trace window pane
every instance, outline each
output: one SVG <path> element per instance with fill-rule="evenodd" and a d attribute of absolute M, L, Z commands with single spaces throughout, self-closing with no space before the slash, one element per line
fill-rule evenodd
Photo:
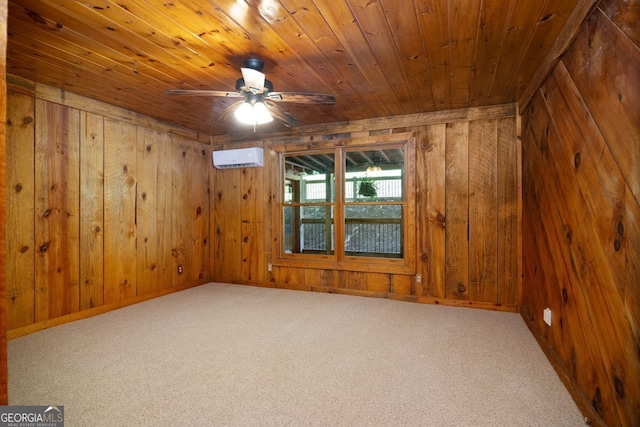
<path fill-rule="evenodd" d="M 283 209 L 283 217 L 284 235 L 283 244 L 285 253 L 333 254 L 334 250 L 333 225 L 333 208 L 330 206 L 285 206 Z"/>
<path fill-rule="evenodd" d="M 367 205 L 353 205 L 345 207 L 345 237 L 344 246 L 345 254 L 351 256 L 363 256 L 397 258 L 403 258 L 403 206 L 397 205 L 365 204 Z"/>
<path fill-rule="evenodd" d="M 345 156 L 346 173 L 345 178 L 345 201 L 400 201 L 404 200 L 404 147 L 399 147 L 374 150 L 368 150 L 348 151 Z"/>
<path fill-rule="evenodd" d="M 331 202 L 335 200 L 335 182 L 334 178 L 335 166 L 335 158 L 334 153 L 321 153 L 323 154 L 301 155 L 303 154 L 289 155 L 285 155 L 284 186 L 284 192 L 283 199 L 285 203 Z"/>

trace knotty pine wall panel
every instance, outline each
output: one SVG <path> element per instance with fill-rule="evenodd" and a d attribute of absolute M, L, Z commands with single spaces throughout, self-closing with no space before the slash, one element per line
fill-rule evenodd
<path fill-rule="evenodd" d="M 496 203 L 498 207 L 497 216 L 497 270 L 496 274 L 497 288 L 497 300 L 499 304 L 514 305 L 518 304 L 518 283 L 521 259 L 513 254 L 520 254 L 521 234 L 521 194 L 521 173 L 518 169 L 515 173 L 517 179 L 497 179 L 497 188 Z M 508 119 L 498 119 L 497 124 L 497 177 L 503 177 L 513 173 L 512 167 L 520 168 L 521 155 L 519 144 L 510 143 L 515 135 L 519 136 L 516 121 Z"/>
<path fill-rule="evenodd" d="M 598 340 L 593 332 L 592 315 L 584 301 L 584 292 L 579 283 L 579 267 L 576 262 L 588 260 L 579 255 L 576 259 L 566 246 L 574 239 L 575 224 L 568 223 L 560 217 L 557 201 L 567 199 L 569 195 L 565 187 L 574 183 L 562 181 L 559 177 L 547 172 L 546 180 L 529 181 L 524 175 L 524 216 L 526 225 L 534 230 L 530 238 L 524 241 L 523 254 L 526 275 L 523 280 L 523 315 L 532 327 L 535 321 L 534 333 L 544 337 L 566 369 L 574 375 L 581 391 L 600 413 L 608 425 L 618 425 L 618 420 L 613 405 L 612 388 L 599 386 L 607 383 L 607 376 L 603 369 Z M 532 167 L 538 167 L 553 156 L 552 146 L 561 145 L 558 135 L 546 126 L 551 118 L 541 112 L 532 121 L 527 123 L 523 132 L 524 140 L 542 139 L 535 147 L 526 146 L 523 175 Z M 542 310 L 547 306 L 553 311 L 552 323 L 555 327 L 547 328 L 542 320 Z M 537 111 L 537 99 L 531 107 Z"/>
<path fill-rule="evenodd" d="M 211 225 L 212 223 L 211 275 L 218 281 L 225 282 L 238 283 L 242 281 L 243 256 L 242 249 L 242 215 L 248 215 L 241 212 L 243 194 L 241 187 L 243 169 L 220 170 L 212 168 L 211 174 L 212 190 L 212 195 L 210 199 Z M 246 263 L 256 262 L 256 260 L 247 258 Z M 258 253 L 253 255 L 262 256 Z"/>
<path fill-rule="evenodd" d="M 172 159 L 170 155 L 173 137 L 165 132 L 157 131 L 155 141 L 155 150 L 157 154 L 157 170 L 147 172 L 152 177 L 147 181 L 151 182 L 156 181 L 151 186 L 155 185 L 155 231 L 150 230 L 149 241 L 155 240 L 157 246 L 155 251 L 156 255 L 156 270 L 155 284 L 149 292 L 167 291 L 177 284 L 173 282 L 173 273 L 176 267 L 173 262 L 173 256 L 169 257 L 165 254 L 172 253 L 172 237 L 173 223 L 178 220 L 174 217 L 173 209 L 172 186 Z M 144 151 L 148 153 L 148 149 L 145 145 Z M 140 285 L 145 288 L 146 281 Z M 150 263 L 148 269 L 154 268 Z M 142 198 L 142 192 L 138 196 Z"/>
<path fill-rule="evenodd" d="M 36 99 L 35 112 L 36 122 L 35 145 L 35 241 L 37 248 L 35 267 L 35 322 L 43 321 L 79 311 L 79 174 L 79 139 L 80 110 Z"/>
<path fill-rule="evenodd" d="M 241 203 L 242 218 L 241 223 L 242 236 L 241 245 L 241 258 L 242 262 L 241 273 L 241 277 L 245 278 L 250 281 L 261 276 L 261 274 L 266 268 L 263 256 L 259 256 L 255 259 L 251 258 L 256 254 L 260 254 L 264 253 L 266 243 L 262 237 L 262 230 L 264 226 L 264 209 L 262 208 L 264 193 L 264 181 L 260 175 L 260 170 L 256 168 L 247 168 L 242 171 L 241 176 L 241 186 L 244 190 L 242 194 Z"/>
<path fill-rule="evenodd" d="M 80 206 L 80 253 L 84 255 L 80 257 L 80 311 L 103 305 L 104 301 L 104 195 L 103 191 L 104 183 L 104 116 L 82 111 L 81 115 L 80 166 L 80 197 L 83 202 Z M 28 167 L 25 172 L 30 173 Z"/>
<path fill-rule="evenodd" d="M 7 104 L 11 106 L 7 112 L 6 157 L 12 160 L 6 163 L 6 185 L 7 191 L 6 216 L 6 263 L 7 285 L 7 324 L 16 327 L 23 326 L 33 323 L 35 318 L 34 306 L 35 292 L 35 255 L 36 251 L 34 222 L 35 202 L 35 175 L 32 170 L 35 159 L 34 149 L 35 121 L 35 99 L 27 95 L 8 92 L 7 97 Z"/>
<path fill-rule="evenodd" d="M 640 105 L 637 94 L 640 90 L 640 46 L 635 29 L 640 28 L 640 16 L 632 11 L 637 2 L 605 0 L 595 10 L 569 49 L 554 68 L 526 110 L 523 121 L 523 291 L 522 314 L 585 414 L 596 423 L 626 426 L 640 426 Z M 542 322 L 542 311 L 547 306 L 554 312 L 551 327 Z"/>
<path fill-rule="evenodd" d="M 193 193 L 190 187 L 193 177 L 193 164 L 196 160 L 188 142 L 175 138 L 170 148 L 172 179 L 172 211 L 176 218 L 180 218 L 172 229 L 173 280 L 179 284 L 186 283 L 193 272 L 192 268 L 195 252 L 195 247 L 192 239 L 194 226 L 192 213 L 190 208 L 193 204 Z"/>
<path fill-rule="evenodd" d="M 416 179 L 416 205 L 419 216 L 416 222 L 418 235 L 423 237 L 417 241 L 418 265 L 424 277 L 423 283 L 416 285 L 417 295 L 423 297 L 443 298 L 445 294 L 445 170 L 446 123 L 419 128 L 417 137 L 420 142 L 417 148 L 416 165 L 416 170 L 426 172 L 417 174 Z"/>
<path fill-rule="evenodd" d="M 193 195 L 191 210 L 191 215 L 193 219 L 193 224 L 192 237 L 194 249 L 193 262 L 190 267 L 190 281 L 202 280 L 210 276 L 209 258 L 210 260 L 209 229 L 210 216 L 209 213 L 209 196 L 210 188 L 208 179 L 199 179 L 194 177 L 208 177 L 209 171 L 212 167 L 212 162 L 209 148 L 192 144 L 193 156 L 193 174 L 191 188 Z"/>
<path fill-rule="evenodd" d="M 7 238 L 7 327 L 10 337 L 32 332 L 40 328 L 88 316 L 177 290 L 209 281 L 209 200 L 210 148 L 195 138 L 189 138 L 185 130 L 168 126 L 114 107 L 71 94 L 62 95 L 55 89 L 19 79 L 10 79 L 7 101 L 8 118 L 7 161 L 6 177 L 10 189 L 6 196 L 8 233 Z M 184 262 L 182 275 L 177 272 L 178 262 Z"/>
<path fill-rule="evenodd" d="M 497 301 L 497 217 L 498 211 L 497 206 L 497 148 L 498 144 L 497 121 L 493 120 L 471 122 L 469 133 L 469 140 L 475 142 L 469 145 L 469 220 L 469 299 L 475 301 Z"/>
<path fill-rule="evenodd" d="M 516 311 L 519 287 L 518 254 L 518 144 L 514 105 L 499 110 L 479 109 L 466 112 L 456 119 L 424 117 L 424 126 L 413 117 L 381 119 L 375 128 L 353 130 L 347 125 L 342 129 L 338 124 L 325 134 L 320 130 L 312 136 L 298 136 L 241 142 L 246 145 L 263 145 L 265 156 L 264 168 L 213 170 L 211 207 L 212 223 L 212 276 L 215 281 L 253 284 L 263 286 L 385 297 L 407 301 L 416 301 Z M 416 164 L 415 185 L 416 213 L 409 232 L 417 236 L 415 249 L 409 248 L 409 257 L 415 257 L 416 273 L 404 274 L 344 270 L 338 263 L 333 268 L 298 265 L 278 265 L 270 245 L 278 237 L 272 227 L 275 201 L 278 192 L 277 157 L 271 153 L 271 147 L 285 142 L 289 147 L 330 140 L 335 136 L 386 140 L 392 133 L 413 132 L 416 138 L 416 147 L 410 161 Z M 423 283 L 416 283 L 415 274 L 422 274 Z M 226 148 L 224 144 L 217 145 L 214 139 L 214 149 Z M 268 263 L 273 263 L 272 271 L 268 271 Z"/>
<path fill-rule="evenodd" d="M 112 303 L 127 299 L 136 295 L 137 289 L 136 259 L 137 225 L 137 170 L 136 151 L 137 129 L 135 125 L 107 118 L 105 122 L 104 137 L 107 142 L 105 146 L 104 177 L 104 262 L 106 275 L 105 280 L 105 303 Z"/>
<path fill-rule="evenodd" d="M 447 125 L 445 156 L 445 274 L 445 283 L 446 299 L 469 300 L 469 156 L 469 122 L 458 122 Z"/>
<path fill-rule="evenodd" d="M 168 155 L 171 141 L 162 133 L 152 129 L 138 128 L 137 133 L 136 159 L 138 172 L 137 185 L 137 209 L 136 225 L 137 229 L 136 250 L 138 292 L 142 294 L 152 293 L 158 288 L 165 289 L 170 287 L 172 276 L 172 263 L 167 263 L 167 258 L 160 256 L 170 249 L 171 236 L 166 232 L 172 229 L 166 226 L 165 216 L 171 214 L 170 210 L 172 199 L 169 190 L 171 186 L 171 179 Z"/>
<path fill-rule="evenodd" d="M 4 326 L 0 327 L 0 405 L 8 405 L 8 384 L 7 339 L 6 327 L 7 321 L 7 307 L 6 264 L 8 260 L 6 240 L 7 214 L 8 209 L 6 203 L 0 203 L 0 249 L 0 284 L 0 324 Z M 6 101 L 0 104 L 0 170 L 9 171 L 6 161 L 7 147 L 7 136 L 9 132 L 7 105 L 6 100 L 8 96 L 5 78 L 6 72 L 7 8 L 7 0 L 0 0 L 0 16 L 4 17 L 0 26 L 0 60 L 0 96 Z M 6 200 L 7 190 L 7 175 L 0 179 L 0 200 Z"/>

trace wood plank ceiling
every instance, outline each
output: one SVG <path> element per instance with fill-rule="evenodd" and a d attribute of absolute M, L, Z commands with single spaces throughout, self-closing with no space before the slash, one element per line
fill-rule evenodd
<path fill-rule="evenodd" d="M 231 119 L 218 121 L 218 116 L 235 99 L 203 97 L 171 97 L 164 94 L 167 89 L 210 89 L 234 91 L 243 59 L 256 56 L 265 62 L 264 72 L 277 91 L 316 92 L 335 95 L 336 106 L 279 104 L 296 117 L 302 126 L 514 102 L 525 89 L 579 0 L 148 0 L 9 0 L 7 72 L 83 95 L 211 135 L 242 133 L 248 130 Z M 276 123 L 262 126 L 259 132 L 276 132 L 285 129 Z"/>

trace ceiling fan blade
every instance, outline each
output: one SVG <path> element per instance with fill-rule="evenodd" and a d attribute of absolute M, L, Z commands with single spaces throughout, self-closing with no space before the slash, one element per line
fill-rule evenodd
<path fill-rule="evenodd" d="M 333 95 L 312 93 L 296 92 L 271 92 L 265 97 L 272 101 L 281 102 L 289 102 L 306 104 L 325 105 L 334 105 L 336 101 L 335 97 Z"/>
<path fill-rule="evenodd" d="M 248 91 L 254 93 L 262 93 L 264 90 L 265 78 L 265 74 L 259 71 L 249 68 L 241 68 L 241 70 L 246 89 Z"/>
<path fill-rule="evenodd" d="M 294 116 L 280 108 L 280 107 L 273 102 L 269 101 L 265 101 L 265 103 L 268 107 L 269 111 L 273 117 L 279 120 L 287 127 L 295 127 L 298 123 Z"/>
<path fill-rule="evenodd" d="M 219 120 L 224 121 L 228 120 L 235 111 L 239 106 L 241 104 L 245 101 L 243 100 L 234 102 L 229 106 L 225 108 L 219 116 Z"/>
<path fill-rule="evenodd" d="M 240 98 L 245 96 L 236 92 L 225 91 L 211 90 L 175 90 L 167 90 L 165 93 L 168 95 L 191 96 L 204 96 L 223 97 Z"/>

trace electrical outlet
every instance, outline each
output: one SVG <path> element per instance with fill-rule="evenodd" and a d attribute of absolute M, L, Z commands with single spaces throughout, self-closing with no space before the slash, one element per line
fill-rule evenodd
<path fill-rule="evenodd" d="M 268 263 L 267 266 L 267 270 L 268 272 L 272 272 L 273 271 L 273 267 L 271 263 Z"/>
<path fill-rule="evenodd" d="M 421 284 L 422 282 L 422 276 L 421 274 L 417 274 L 415 277 L 416 282 L 417 284 Z"/>
<path fill-rule="evenodd" d="M 182 265 L 178 265 L 177 272 L 178 274 L 182 274 L 183 272 L 183 267 Z"/>
<path fill-rule="evenodd" d="M 545 308 L 543 312 L 543 319 L 545 323 L 549 326 L 551 326 L 552 320 L 552 312 L 549 308 Z"/>

